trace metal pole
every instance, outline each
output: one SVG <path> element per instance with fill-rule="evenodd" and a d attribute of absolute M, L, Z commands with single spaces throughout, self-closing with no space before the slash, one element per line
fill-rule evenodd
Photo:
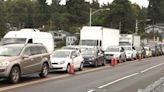
<path fill-rule="evenodd" d="M 93 25 L 92 24 L 91 21 L 92 23 L 92 8 L 90 8 L 90 19 L 89 26 Z"/>
<path fill-rule="evenodd" d="M 121 27 L 122 25 L 120 20 L 119 25 L 119 29 L 121 34 Z"/>
<path fill-rule="evenodd" d="M 138 20 L 136 20 L 136 28 L 135 32 L 137 35 L 138 31 Z"/>

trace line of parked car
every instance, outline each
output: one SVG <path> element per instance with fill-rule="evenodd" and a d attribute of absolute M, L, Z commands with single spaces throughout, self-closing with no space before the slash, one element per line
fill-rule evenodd
<path fill-rule="evenodd" d="M 85 66 L 95 66 L 93 67 L 103 66 L 110 62 L 113 57 L 116 57 L 119 63 L 125 62 L 128 60 L 133 60 L 137 59 L 138 55 L 144 58 L 154 56 L 158 56 L 163 54 L 164 52 L 164 44 L 159 44 L 152 46 L 139 47 L 135 48 L 134 46 L 110 46 L 104 51 L 97 47 L 91 46 L 79 46 L 81 45 L 73 46 L 65 46 L 58 50 L 56 50 L 51 54 L 50 55 L 46 47 L 42 44 L 26 43 L 28 44 L 9 44 L 1 46 L 0 47 L 0 78 L 7 78 L 11 83 L 15 83 L 19 82 L 20 78 L 25 75 L 36 73 L 38 73 L 40 77 L 47 77 L 49 70 L 51 69 L 54 71 L 62 71 L 69 72 L 70 70 L 70 66 L 73 62 L 75 70 L 83 70 L 84 65 Z"/>

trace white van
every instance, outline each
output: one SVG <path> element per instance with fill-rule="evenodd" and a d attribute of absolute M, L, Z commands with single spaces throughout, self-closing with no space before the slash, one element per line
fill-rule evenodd
<path fill-rule="evenodd" d="M 7 33 L 6 34 L 3 38 L 1 42 L 2 45 L 8 44 L 19 43 L 42 43 L 47 49 L 49 53 L 52 53 L 54 49 L 54 43 L 53 38 L 51 34 L 52 33 L 45 32 L 41 32 L 37 29 L 22 29 L 19 31 L 10 31 Z"/>

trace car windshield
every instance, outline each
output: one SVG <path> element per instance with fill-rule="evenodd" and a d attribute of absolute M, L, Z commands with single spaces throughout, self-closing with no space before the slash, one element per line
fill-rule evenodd
<path fill-rule="evenodd" d="M 74 47 L 62 47 L 62 49 L 67 49 L 72 50 L 76 50 L 76 48 Z"/>
<path fill-rule="evenodd" d="M 125 50 L 132 50 L 132 47 L 124 47 Z"/>
<path fill-rule="evenodd" d="M 149 51 L 149 48 L 145 47 L 145 50 L 148 51 Z"/>
<path fill-rule="evenodd" d="M 70 56 L 70 51 L 55 51 L 52 55 L 52 57 L 57 58 L 65 58 Z"/>
<path fill-rule="evenodd" d="M 12 46 L 3 46 L 1 47 L 0 48 L 0 56 L 19 56 L 19 55 L 21 52 L 23 47 L 14 46 L 16 47 Z"/>
<path fill-rule="evenodd" d="M 26 38 L 3 38 L 1 42 L 2 45 L 11 44 L 15 44 L 16 43 L 17 44 L 26 43 Z"/>
<path fill-rule="evenodd" d="M 96 51 L 91 49 L 88 49 L 84 50 L 80 53 L 83 55 L 93 55 L 97 52 Z"/>
<path fill-rule="evenodd" d="M 141 47 L 137 47 L 136 49 L 137 51 L 141 51 L 143 49 Z"/>
<path fill-rule="evenodd" d="M 109 52 L 119 52 L 119 48 L 107 48 L 106 51 Z"/>

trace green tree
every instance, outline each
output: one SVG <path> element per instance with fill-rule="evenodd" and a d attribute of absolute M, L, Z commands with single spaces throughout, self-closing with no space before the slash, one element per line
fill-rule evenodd
<path fill-rule="evenodd" d="M 160 18 L 160 4 L 162 0 L 149 0 L 148 13 L 148 18 L 150 18 L 153 22 L 153 24 L 155 24 L 160 21 L 159 18 L 160 20 L 159 16 Z M 162 4 L 162 6 L 163 6 L 163 5 Z"/>
<path fill-rule="evenodd" d="M 88 2 L 85 2 L 85 0 L 67 0 L 66 3 L 66 9 L 70 16 L 68 16 L 69 21 L 69 25 L 72 26 L 77 26 L 77 27 L 85 25 L 88 23 L 89 23 L 89 6 L 90 6 Z"/>
<path fill-rule="evenodd" d="M 52 3 L 50 7 L 50 14 L 51 14 L 49 22 L 50 24 L 50 29 L 49 27 L 50 30 L 55 29 L 56 30 L 61 29 L 60 25 L 61 27 L 61 21 L 60 16 L 61 16 L 63 12 L 62 11 L 62 6 L 60 5 L 60 1 L 62 0 L 52 0 Z"/>
<path fill-rule="evenodd" d="M 6 19 L 5 18 L 5 12 L 4 1 L 2 1 L 0 0 L 0 38 L 3 37 L 3 36 L 7 30 L 6 20 L 5 22 Z"/>
<path fill-rule="evenodd" d="M 135 18 L 134 18 L 131 6 L 131 2 L 128 0 L 114 0 L 111 5 L 110 8 L 111 8 L 109 16 L 107 18 L 105 23 L 109 25 L 106 25 L 112 28 L 117 28 L 117 29 L 121 27 L 121 33 L 134 33 L 135 23 Z"/>
<path fill-rule="evenodd" d="M 37 3 L 35 15 L 36 15 L 35 18 L 36 16 L 35 21 L 36 21 L 35 26 L 41 28 L 47 27 L 46 26 L 50 23 L 48 22 L 50 18 L 50 7 L 47 5 L 46 0 L 37 0 L 37 2 L 35 3 Z"/>
<path fill-rule="evenodd" d="M 138 32 L 141 36 L 145 31 L 145 27 L 146 29 L 147 25 L 150 21 L 147 21 L 148 17 L 147 16 L 147 8 L 142 7 L 138 13 L 138 18 L 136 19 L 141 20 L 143 21 L 139 23 L 138 26 Z"/>
<path fill-rule="evenodd" d="M 164 0 L 161 0 L 160 3 L 159 7 L 160 5 L 159 13 L 160 11 L 160 16 L 157 18 L 159 18 L 159 22 L 162 23 L 164 22 Z"/>
<path fill-rule="evenodd" d="M 35 9 L 33 6 L 34 6 L 34 3 L 30 0 L 7 0 L 5 3 L 6 8 L 6 12 L 7 18 L 8 23 L 10 23 L 11 27 L 16 27 L 20 28 L 29 27 L 34 27 L 33 16 L 34 15 L 33 12 Z"/>

